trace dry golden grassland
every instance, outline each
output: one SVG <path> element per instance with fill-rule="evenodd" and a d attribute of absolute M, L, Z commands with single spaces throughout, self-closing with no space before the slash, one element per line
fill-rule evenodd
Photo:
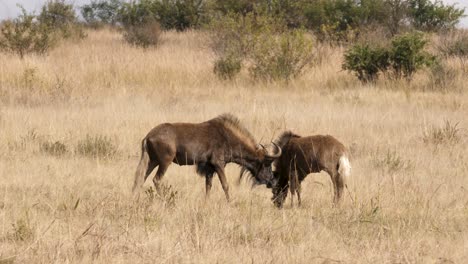
<path fill-rule="evenodd" d="M 316 60 L 322 61 L 309 68 L 303 76 L 287 85 L 258 83 L 250 79 L 246 70 L 234 81 L 219 81 L 211 71 L 215 56 L 206 45 L 206 36 L 200 32 L 166 33 L 159 48 L 144 51 L 125 44 L 117 31 L 90 31 L 84 41 L 63 44 L 46 57 L 28 56 L 23 61 L 12 55 L 0 54 L 0 263 L 374 263 L 466 263 L 468 259 L 468 148 L 467 140 L 468 80 L 459 69 L 444 91 L 430 91 L 428 72 L 420 72 L 411 83 L 383 80 L 373 85 L 362 85 L 351 74 L 341 70 L 342 49 L 322 46 Z M 288 128 L 302 135 L 332 134 L 351 149 L 352 175 L 344 203 L 339 207 L 332 206 L 332 184 L 326 173 L 311 175 L 303 182 L 303 207 L 291 209 L 289 198 L 281 211 L 271 203 L 271 191 L 262 186 L 253 188 L 247 180 L 237 185 L 239 168 L 233 164 L 226 167 L 233 202 L 227 203 L 218 179 L 214 183 L 211 197 L 205 202 L 204 180 L 196 174 L 193 167 L 172 165 L 164 178 L 165 196 L 154 195 L 148 181 L 138 202 L 132 201 L 130 190 L 140 153 L 140 141 L 152 127 L 163 122 L 202 122 L 227 111 L 237 115 L 260 142 L 267 143 Z M 457 69 L 458 60 L 447 63 Z"/>

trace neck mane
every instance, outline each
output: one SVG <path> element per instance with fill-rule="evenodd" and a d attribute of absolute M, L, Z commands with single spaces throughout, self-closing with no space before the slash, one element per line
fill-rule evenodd
<path fill-rule="evenodd" d="M 279 147 L 283 150 L 286 145 L 292 138 L 300 138 L 301 136 L 292 132 L 293 131 L 284 131 L 277 139 L 275 142 Z M 276 159 L 273 164 L 276 167 L 274 168 L 278 168 L 278 159 Z"/>
<path fill-rule="evenodd" d="M 279 136 L 275 142 L 278 146 L 282 148 L 293 138 L 300 138 L 301 136 L 292 132 L 293 131 L 285 131 Z"/>
<path fill-rule="evenodd" d="M 223 114 L 207 122 L 212 122 L 220 124 L 225 128 L 224 132 L 227 139 L 234 137 L 239 142 L 242 149 L 242 153 L 248 156 L 255 154 L 257 147 L 256 141 L 252 134 L 242 125 L 238 118 L 231 114 Z"/>

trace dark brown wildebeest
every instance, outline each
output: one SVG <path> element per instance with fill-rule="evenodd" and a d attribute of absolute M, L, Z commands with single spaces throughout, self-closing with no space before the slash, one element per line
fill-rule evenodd
<path fill-rule="evenodd" d="M 283 203 L 286 198 L 289 186 L 291 194 L 291 204 L 293 207 L 294 199 L 294 194 L 297 193 L 299 206 L 301 203 L 301 183 L 308 174 L 313 173 L 317 173 L 323 170 L 330 175 L 334 188 L 334 200 L 335 204 L 341 202 L 344 187 L 347 179 L 350 176 L 351 168 L 346 147 L 336 139 L 329 135 L 318 135 L 306 137 L 302 137 L 286 130 L 275 142 L 282 148 L 282 155 L 274 162 L 275 170 L 274 172 L 273 195 L 272 199 L 276 206 L 282 207 Z"/>
<path fill-rule="evenodd" d="M 142 152 L 141 159 L 136 172 L 133 190 L 134 194 L 143 183 L 157 165 L 159 167 L 153 180 L 156 190 L 160 191 L 159 182 L 172 162 L 181 165 L 197 165 L 197 173 L 206 177 L 206 193 L 208 197 L 212 184 L 212 179 L 215 172 L 218 176 L 227 199 L 229 202 L 229 188 L 224 171 L 226 164 L 232 162 L 241 166 L 243 171 L 247 170 L 255 179 L 257 183 L 270 185 L 273 178 L 271 167 L 272 162 L 281 155 L 281 149 L 276 146 L 276 153 L 269 154 L 264 147 L 259 147 L 251 134 L 241 124 L 237 118 L 229 114 L 225 114 L 202 123 L 164 123 L 153 128 L 142 141 Z"/>

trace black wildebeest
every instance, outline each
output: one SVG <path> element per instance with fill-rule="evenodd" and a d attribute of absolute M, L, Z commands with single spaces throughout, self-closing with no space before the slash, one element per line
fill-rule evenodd
<path fill-rule="evenodd" d="M 276 146 L 276 153 L 271 154 L 264 148 L 258 146 L 253 136 L 241 124 L 237 118 L 230 114 L 225 114 L 202 123 L 164 123 L 153 128 L 142 141 L 142 152 L 141 159 L 136 172 L 133 189 L 133 193 L 142 185 L 154 168 L 159 166 L 153 181 L 156 191 L 160 190 L 159 182 L 172 162 L 181 165 L 196 165 L 198 173 L 206 178 L 206 193 L 208 197 L 212 184 L 212 179 L 215 172 L 218 176 L 227 199 L 229 202 L 229 188 L 224 171 L 226 164 L 231 162 L 236 163 L 253 176 L 258 184 L 265 184 L 270 185 L 273 177 L 271 167 L 272 161 L 281 155 L 281 149 Z"/>
<path fill-rule="evenodd" d="M 334 188 L 334 202 L 339 203 L 342 198 L 343 191 L 347 178 L 349 178 L 351 169 L 348 152 L 345 146 L 332 136 L 328 135 L 318 135 L 306 137 L 302 137 L 287 130 L 275 141 L 282 150 L 282 154 L 274 163 L 275 169 L 274 174 L 273 201 L 277 207 L 282 207 L 283 203 L 286 198 L 289 186 L 291 194 L 291 204 L 293 207 L 294 199 L 294 194 L 297 193 L 299 206 L 301 203 L 301 183 L 308 174 L 313 173 L 317 173 L 323 170 L 330 175 Z"/>

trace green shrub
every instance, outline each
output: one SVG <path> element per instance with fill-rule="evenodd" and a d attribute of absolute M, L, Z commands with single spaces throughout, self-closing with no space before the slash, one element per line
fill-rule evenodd
<path fill-rule="evenodd" d="M 397 36 L 392 40 L 392 45 L 390 53 L 390 57 L 391 67 L 396 78 L 401 78 L 403 77 L 410 80 L 415 72 L 422 67 L 431 65 L 435 62 L 436 58 L 425 51 L 424 48 L 428 42 L 422 33 L 408 33 L 403 35 Z"/>
<path fill-rule="evenodd" d="M 306 27 L 314 31 L 320 41 L 334 42 L 354 42 L 365 28 L 378 26 L 385 28 L 389 28 L 389 21 L 398 17 L 392 17 L 393 13 L 398 15 L 402 14 L 394 9 L 399 6 L 390 4 L 395 1 L 379 0 L 365 0 L 361 1 L 349 0 L 318 0 L 316 1 L 310 1 L 303 5 L 304 14 Z M 401 22 L 398 19 L 397 23 Z"/>
<path fill-rule="evenodd" d="M 430 31 L 436 31 L 444 29 L 449 29 L 454 28 L 456 24 L 460 21 L 464 14 L 464 8 L 456 8 L 456 4 L 445 4 L 441 1 L 419 0 L 408 0 L 410 8 L 410 13 L 412 21 L 414 27 L 419 30 Z"/>
<path fill-rule="evenodd" d="M 110 25 L 114 26 L 117 22 L 119 18 L 119 11 L 122 6 L 122 0 L 92 0 L 88 5 L 83 5 L 80 9 L 83 17 L 87 24 L 93 27 L 98 27 L 104 25 Z"/>
<path fill-rule="evenodd" d="M 382 25 L 389 31 L 389 33 L 393 36 L 400 34 L 403 29 L 409 26 L 407 22 L 409 15 L 409 6 L 407 1 L 395 0 L 383 0 L 383 11 L 378 15 L 382 18 L 378 23 Z"/>
<path fill-rule="evenodd" d="M 145 0 L 141 0 L 143 1 L 128 3 L 124 3 L 120 13 L 120 19 L 124 28 L 123 35 L 124 38 L 128 43 L 145 48 L 158 45 L 161 34 L 161 27 L 156 18 L 157 6 L 155 1 Z"/>
<path fill-rule="evenodd" d="M 148 0 L 140 0 L 142 1 L 127 3 L 123 3 L 123 4 L 119 12 L 119 19 L 123 27 L 136 26 L 143 25 L 156 20 L 157 9 L 154 1 Z"/>
<path fill-rule="evenodd" d="M 229 13 L 212 21 L 210 27 L 212 34 L 212 47 L 220 58 L 215 63 L 215 73 L 222 78 L 227 79 L 239 72 L 243 61 L 247 61 L 246 65 L 249 65 L 249 72 L 253 78 L 265 80 L 283 80 L 287 81 L 301 74 L 304 68 L 311 62 L 313 53 L 312 46 L 312 39 L 306 35 L 306 31 L 298 29 L 288 30 L 284 19 L 252 12 L 247 14 Z"/>
<path fill-rule="evenodd" d="M 175 29 L 179 31 L 183 31 L 190 28 L 196 28 L 200 26 L 207 18 L 207 12 L 206 1 L 200 0 L 163 0 L 161 1 L 156 1 L 156 12 L 158 21 L 164 29 Z"/>
<path fill-rule="evenodd" d="M 124 3 L 119 13 L 121 23 L 125 26 L 135 26 L 146 23 L 148 21 L 155 21 L 159 22 L 162 28 L 166 30 L 173 29 L 180 31 L 187 30 L 185 29 L 199 27 L 207 18 L 207 11 L 205 1 L 201 0 L 139 0 L 139 1 L 128 3 Z"/>
<path fill-rule="evenodd" d="M 160 40 L 161 33 L 161 29 L 159 23 L 155 21 L 147 22 L 147 23 L 135 26 L 126 26 L 123 34 L 124 38 L 128 43 L 145 48 L 152 46 L 157 46 Z"/>
<path fill-rule="evenodd" d="M 424 50 L 427 42 L 422 33 L 409 33 L 397 36 L 392 39 L 390 47 L 386 48 L 374 47 L 368 44 L 363 45 L 357 44 L 352 47 L 345 52 L 345 57 L 343 65 L 343 69 L 354 72 L 360 81 L 364 82 L 376 80 L 379 73 L 386 73 L 390 72 L 392 76 L 398 79 L 403 78 L 410 80 L 416 71 L 425 66 L 430 66 L 437 63 L 436 57 L 430 54 Z"/>
<path fill-rule="evenodd" d="M 242 64 L 241 60 L 235 57 L 231 56 L 230 57 L 224 58 L 219 58 L 219 59 L 215 61 L 214 70 L 214 72 L 219 78 L 224 79 L 232 79 L 240 72 Z"/>
<path fill-rule="evenodd" d="M 255 40 L 262 34 L 274 34 L 282 32 L 285 30 L 284 23 L 283 21 L 267 16 L 250 13 L 243 15 L 235 13 L 228 13 L 228 14 L 214 18 L 209 26 L 211 33 L 211 46 L 218 55 L 222 57 L 228 57 L 232 56 L 244 59 L 249 56 L 257 43 Z"/>
<path fill-rule="evenodd" d="M 63 0 L 49 0 L 42 8 L 40 13 L 37 18 L 39 22 L 44 26 L 50 29 L 58 32 L 62 37 L 66 39 L 71 37 L 84 38 L 85 34 L 81 27 L 78 24 L 78 20 L 75 13 L 74 8 L 72 4 L 68 4 Z"/>
<path fill-rule="evenodd" d="M 259 0 L 214 0 L 213 3 L 213 9 L 220 12 L 224 15 L 231 14 L 240 14 L 245 16 L 246 15 L 253 12 L 256 5 L 260 4 L 263 1 Z"/>
<path fill-rule="evenodd" d="M 353 39 L 357 33 L 357 29 L 360 23 L 360 6 L 355 1 L 349 0 L 317 0 L 319 1 L 314 1 L 304 7 L 304 11 L 306 19 L 306 23 L 307 27 L 313 30 L 320 41 L 330 41 L 334 42 L 339 41 L 348 41 Z"/>
<path fill-rule="evenodd" d="M 299 76 L 302 72 L 305 66 L 311 63 L 313 55 L 312 40 L 306 36 L 306 32 L 302 30 L 291 30 L 277 35 L 266 32 L 260 35 L 256 40 L 256 44 L 251 55 L 252 64 L 250 72 L 254 78 L 266 80 L 283 80 L 288 81 L 292 78 Z"/>
<path fill-rule="evenodd" d="M 250 13 L 244 15 L 240 14 L 230 13 L 218 19 L 214 19 L 210 27 L 212 34 L 212 47 L 220 58 L 215 63 L 215 73 L 222 78 L 232 78 L 233 74 L 239 72 L 243 61 L 247 61 L 249 66 L 249 71 L 254 78 L 266 80 L 288 80 L 301 74 L 304 68 L 311 62 L 312 56 L 312 39 L 306 36 L 306 31 L 297 29 L 295 30 L 288 30 L 284 20 L 265 15 Z"/>
<path fill-rule="evenodd" d="M 379 72 L 385 72 L 390 65 L 389 58 L 389 53 L 386 49 L 379 47 L 372 47 L 368 45 L 360 45 L 358 44 L 349 49 L 345 52 L 345 56 L 343 66 L 342 64 L 343 69 L 354 72 L 360 81 L 364 82 L 373 81 L 377 79 Z"/>
<path fill-rule="evenodd" d="M 7 20 L 2 23 L 1 27 L 0 46 L 0 50 L 18 54 L 22 58 L 29 53 L 46 54 L 56 43 L 56 39 L 50 27 L 44 25 L 35 20 L 35 16 L 31 14 L 28 14 L 24 8 L 20 7 L 23 13 L 13 20 Z"/>
<path fill-rule="evenodd" d="M 76 152 L 81 155 L 96 158 L 109 158 L 116 154 L 117 150 L 116 146 L 111 139 L 105 136 L 91 136 L 87 135 L 85 139 L 79 141 L 76 147 Z"/>

